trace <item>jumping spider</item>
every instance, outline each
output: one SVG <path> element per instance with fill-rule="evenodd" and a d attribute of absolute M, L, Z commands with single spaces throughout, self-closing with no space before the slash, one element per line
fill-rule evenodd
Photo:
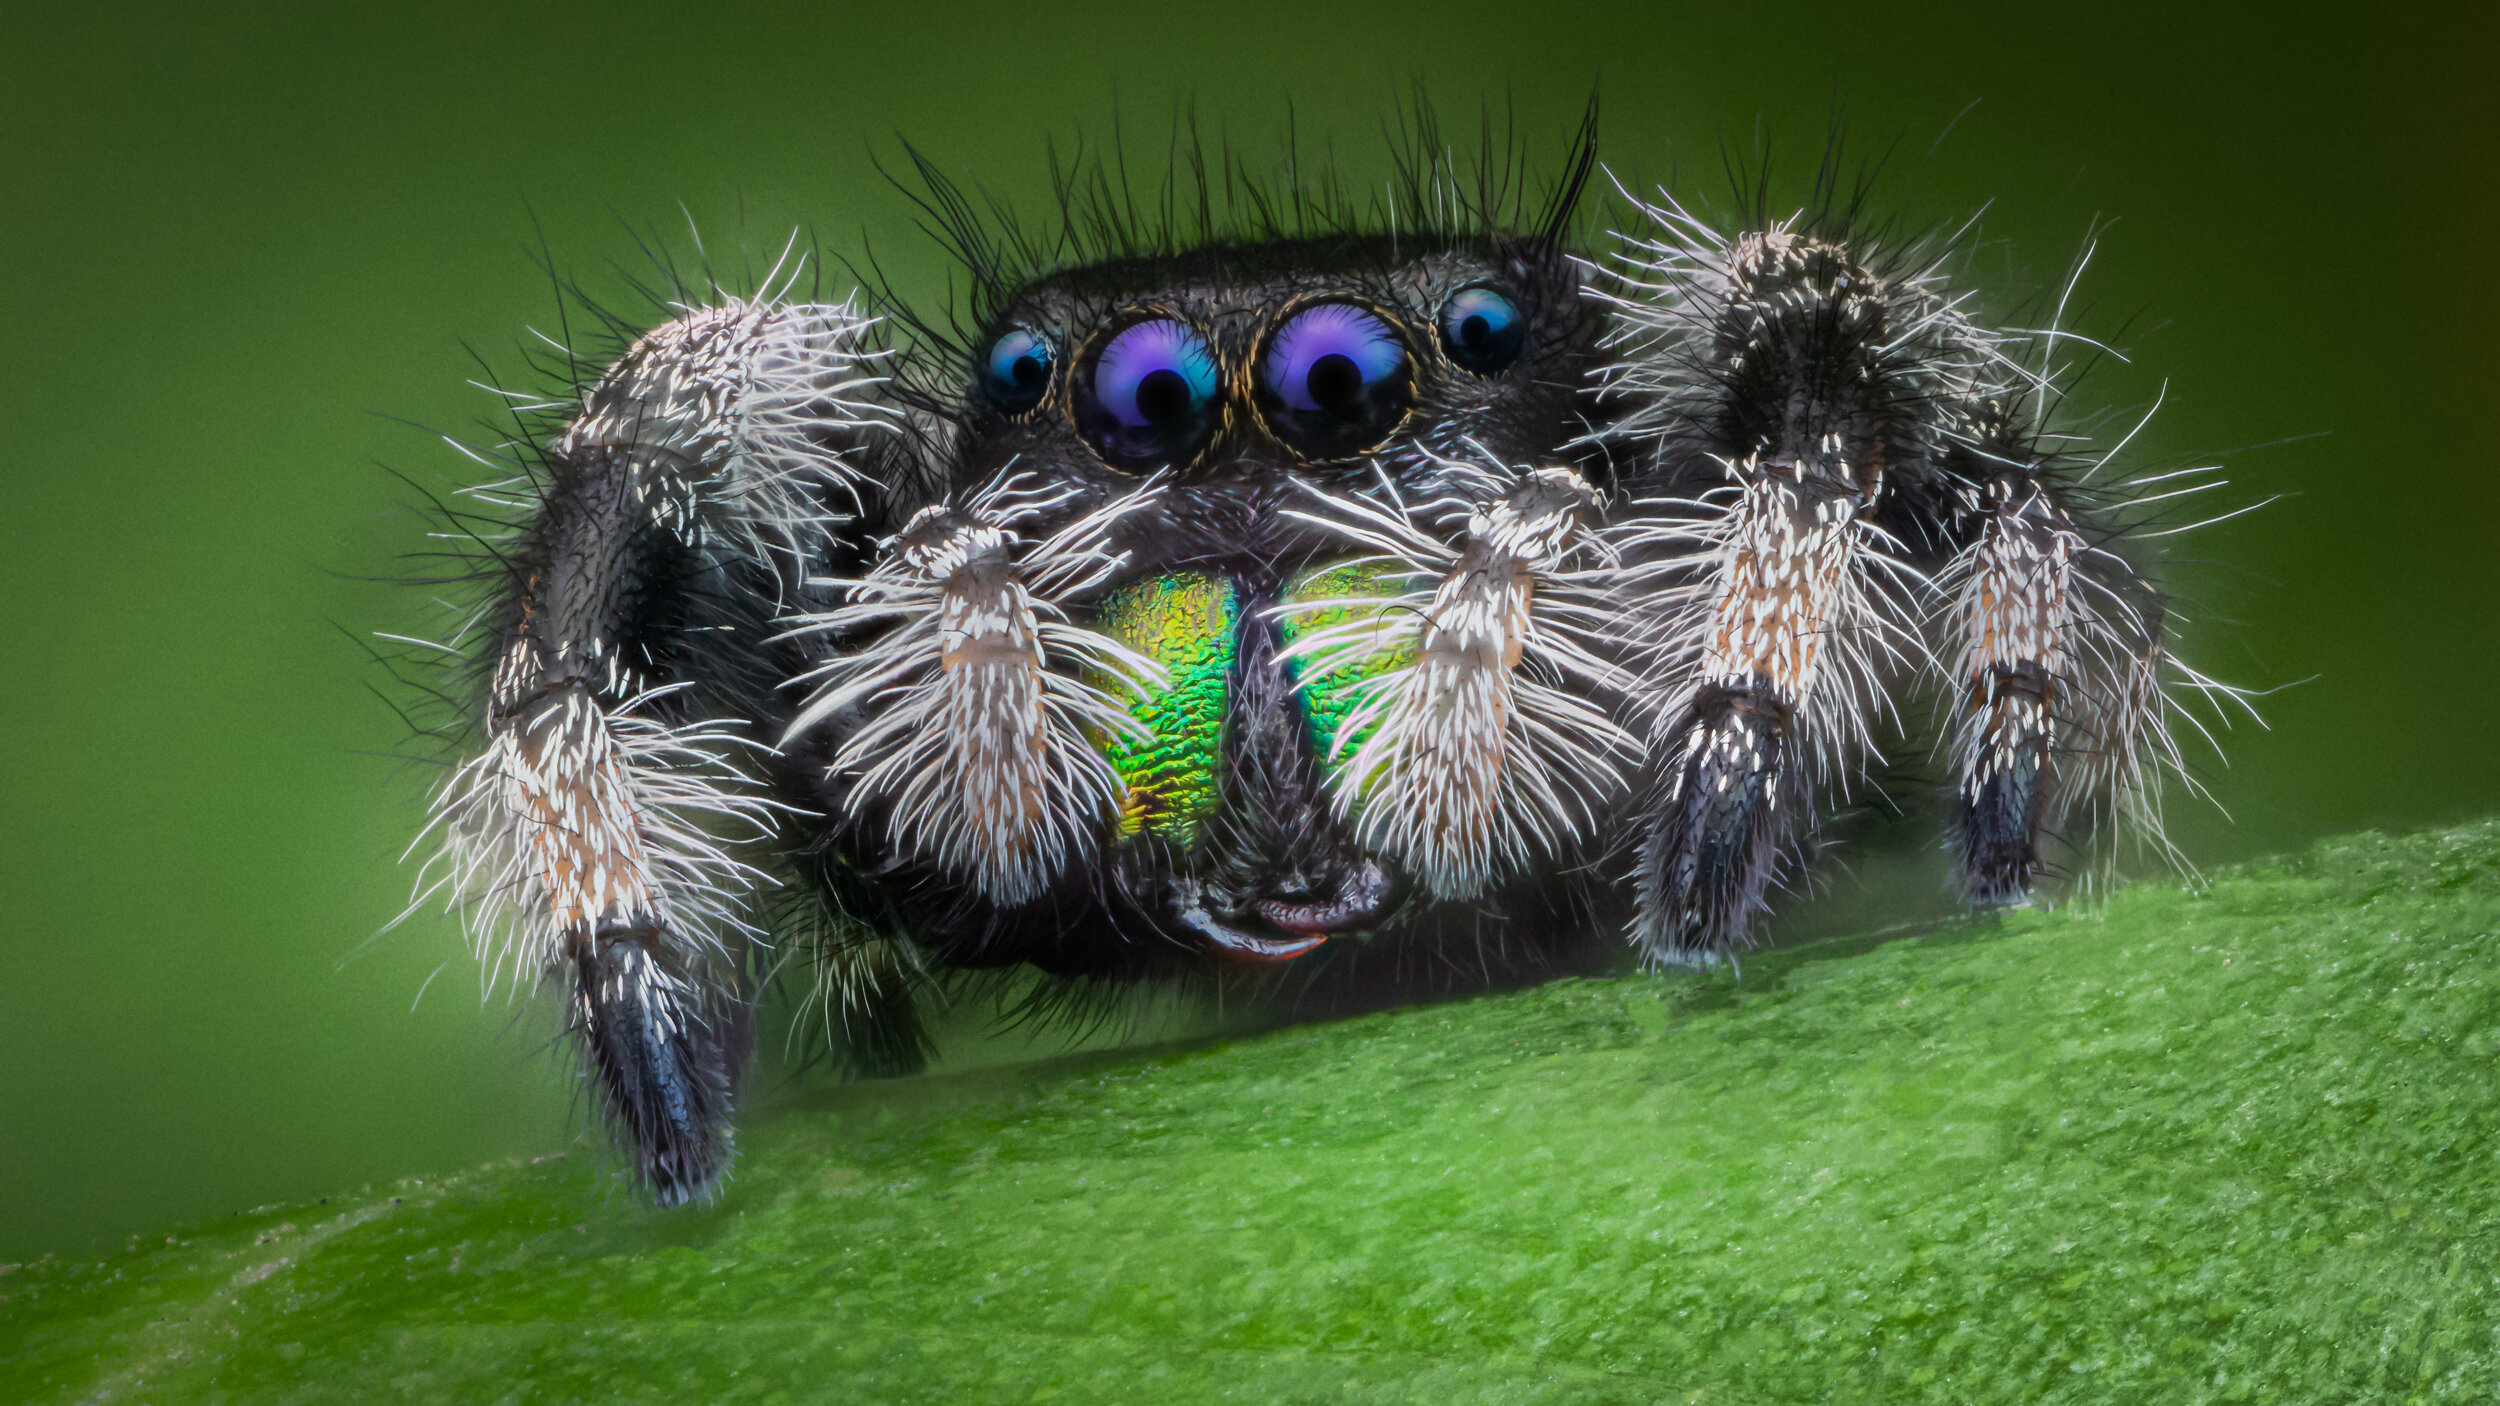
<path fill-rule="evenodd" d="M 1411 152 L 1388 207 L 1359 219 L 1335 191 L 1198 180 L 1198 192 L 1252 190 L 1233 219 L 1139 219 L 1114 183 L 1065 190 L 1063 238 L 1026 241 L 932 176 L 927 199 L 977 290 L 962 322 L 919 321 L 882 294 L 796 299 L 790 264 L 750 296 L 676 287 L 655 330 L 611 320 L 621 352 L 533 407 L 458 521 L 479 541 L 482 586 L 444 650 L 478 704 L 435 804 L 424 893 L 461 909 L 488 963 L 563 981 L 600 1096 L 663 1204 L 717 1188 L 760 975 L 774 952 L 806 952 L 855 1067 L 910 1068 L 921 1045 L 909 988 L 930 972 L 1019 965 L 1093 985 L 1263 963 L 1408 990 L 1460 967 L 1498 983 L 1561 968 L 1625 939 L 1649 963 L 1707 963 L 1753 945 L 1771 889 L 1797 873 L 1819 823 L 1893 739 L 1935 714 L 1959 884 L 1975 905 L 2023 902 L 2050 871 L 2044 847 L 2157 824 L 2162 777 L 2186 775 L 2166 723 L 2185 695 L 2228 691 L 2177 664 L 2139 546 L 2155 490 L 2057 426 L 2059 333 L 1992 330 L 1955 289 L 1967 238 L 1891 239 L 1827 193 L 1801 214 L 1720 228 L 1665 196 L 1627 201 L 1612 249 L 1582 258 L 1566 238 L 1594 162 L 1585 136 L 1541 204 Z"/>

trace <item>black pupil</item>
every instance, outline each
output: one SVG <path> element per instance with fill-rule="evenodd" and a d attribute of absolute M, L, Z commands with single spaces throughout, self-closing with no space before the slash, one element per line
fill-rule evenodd
<path fill-rule="evenodd" d="M 1470 348 L 1481 348 L 1490 336 L 1490 324 L 1482 314 L 1471 314 L 1462 321 L 1459 330 L 1459 338 L 1462 344 Z"/>
<path fill-rule="evenodd" d="M 1346 416 L 1363 410 L 1363 377 L 1360 369 L 1349 356 L 1332 352 L 1319 358 L 1311 364 L 1306 376 L 1306 391 L 1312 401 L 1333 415 Z"/>
<path fill-rule="evenodd" d="M 1135 393 L 1138 412 L 1149 424 L 1160 427 L 1175 424 L 1186 417 L 1190 407 L 1191 391 L 1187 379 L 1178 372 L 1167 368 L 1160 368 L 1148 373 L 1138 382 Z"/>
<path fill-rule="evenodd" d="M 1040 357 L 1028 354 L 1015 359 L 1011 368 L 1011 377 L 1017 390 L 1028 392 L 1039 388 L 1044 378 L 1045 369 Z"/>

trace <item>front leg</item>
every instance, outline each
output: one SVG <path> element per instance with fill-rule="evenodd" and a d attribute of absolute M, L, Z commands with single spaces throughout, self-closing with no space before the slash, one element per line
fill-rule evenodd
<path fill-rule="evenodd" d="M 1909 601 L 1919 578 L 1906 544 L 1885 526 L 1897 501 L 1932 479 L 1942 423 L 1994 361 L 1992 349 L 1917 272 L 1848 242 L 1784 225 L 1725 238 L 1669 205 L 1650 210 L 1659 236 L 1626 251 L 1624 278 L 1607 296 L 1617 315 L 1608 383 L 1625 412 L 1601 434 L 1623 458 L 1649 515 L 1626 527 L 1626 617 L 1648 637 L 1654 768 L 1635 861 L 1634 945 L 1652 962 L 1707 963 L 1749 947 L 1769 891 L 1800 861 L 1828 792 L 1844 791 L 1868 762 L 1893 681 L 1918 647 Z"/>
<path fill-rule="evenodd" d="M 760 750 L 732 709 L 756 717 L 776 680 L 765 648 L 776 612 L 802 578 L 804 557 L 856 485 L 849 454 L 878 420 L 864 322 L 847 308 L 729 301 L 648 333 L 583 397 L 580 413 L 542 450 L 544 472 L 504 489 L 528 515 L 502 581 L 497 661 L 487 685 L 482 746 L 435 798 L 441 851 L 428 867 L 430 889 L 458 903 L 486 961 L 568 984 L 574 1032 L 586 1049 L 605 1109 L 635 1146 L 640 1179 L 662 1205 L 710 1195 L 728 1161 L 728 1111 L 750 1044 L 748 894 L 762 876 L 738 855 L 738 842 L 771 836 L 777 810 L 747 775 Z"/>

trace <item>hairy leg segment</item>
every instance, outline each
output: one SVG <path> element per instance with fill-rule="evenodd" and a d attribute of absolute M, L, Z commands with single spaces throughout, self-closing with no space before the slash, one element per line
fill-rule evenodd
<path fill-rule="evenodd" d="M 755 724 L 774 706 L 773 656 L 765 647 L 855 476 L 850 459 L 881 417 L 859 394 L 873 379 L 859 320 L 845 308 L 735 302 L 699 311 L 648 334 L 586 392 L 577 412 L 523 476 L 492 489 L 517 501 L 529 519 L 506 553 L 490 620 L 498 658 L 486 688 L 481 747 L 436 795 L 431 882 L 456 898 L 489 967 L 564 985 L 602 1107 L 637 1150 L 640 1180 L 663 1205 L 709 1195 L 728 1161 L 730 1104 L 751 1043 L 750 996 L 759 948 L 750 897 L 768 878 L 757 850 L 792 807 L 764 790 Z"/>

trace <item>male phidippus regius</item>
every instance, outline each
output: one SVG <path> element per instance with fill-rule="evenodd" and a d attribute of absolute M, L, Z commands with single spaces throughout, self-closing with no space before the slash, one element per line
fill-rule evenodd
<path fill-rule="evenodd" d="M 1602 251 L 1580 249 L 1594 163 L 1585 133 L 1551 187 L 1533 188 L 1502 155 L 1463 172 L 1429 140 L 1409 144 L 1387 194 L 1362 209 L 1327 178 L 1252 182 L 1235 162 L 1183 167 L 1159 207 L 1098 166 L 1061 181 L 1060 223 L 1037 237 L 925 170 L 919 196 L 974 292 L 961 316 L 919 318 L 879 288 L 799 294 L 794 257 L 740 295 L 704 276 L 662 285 L 649 320 L 574 311 L 615 337 L 478 457 L 497 473 L 447 514 L 479 569 L 446 641 L 466 720 L 428 832 L 424 893 L 462 911 L 488 968 L 562 982 L 598 1096 L 660 1203 L 707 1197 L 720 1183 L 759 990 L 810 983 L 834 1049 L 857 1073 L 912 1069 L 923 1051 L 914 990 L 949 973 L 1019 967 L 1064 991 L 1291 976 L 1296 1000 L 1333 989 L 1395 994 L 1526 981 L 1630 951 L 1649 964 L 1710 964 L 1761 940 L 1769 895 L 1806 874 L 1824 819 L 1920 761 L 1951 802 L 1946 848 L 1972 905 L 2021 904 L 2130 832 L 2158 843 L 2162 786 L 2190 779 L 2170 726 L 2187 698 L 2231 695 L 2171 657 L 2165 600 L 2146 574 L 2164 500 L 2199 480 L 2127 469 L 2123 435 L 2096 446 L 2057 413 L 2087 342 L 2058 329 L 2054 288 L 2030 331 L 1982 322 L 1965 289 L 1969 231 L 1910 237 L 1870 223 L 1828 168 L 1810 204 L 1779 218 L 1754 186 L 1727 218 L 1618 194 Z"/>

